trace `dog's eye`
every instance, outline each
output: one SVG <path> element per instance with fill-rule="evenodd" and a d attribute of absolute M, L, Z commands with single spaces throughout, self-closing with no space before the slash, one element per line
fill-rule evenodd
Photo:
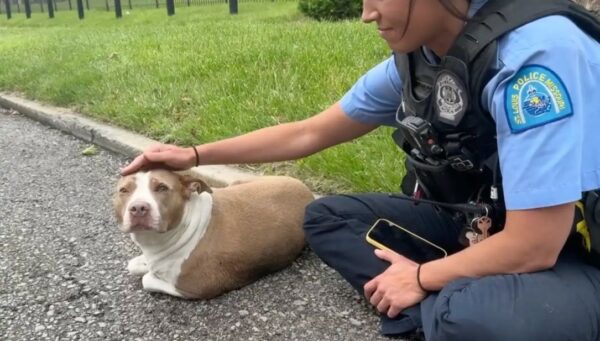
<path fill-rule="evenodd" d="M 119 190 L 120 193 L 127 193 L 129 192 L 127 188 L 125 187 L 121 187 Z"/>
<path fill-rule="evenodd" d="M 155 191 L 158 192 L 164 192 L 169 190 L 169 187 L 164 184 L 160 184 L 156 187 Z"/>

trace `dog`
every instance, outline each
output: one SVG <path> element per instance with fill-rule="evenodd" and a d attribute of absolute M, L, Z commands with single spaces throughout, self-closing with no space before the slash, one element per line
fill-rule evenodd
<path fill-rule="evenodd" d="M 122 231 L 129 234 L 142 251 L 141 255 L 130 260 L 127 267 L 130 274 L 142 276 L 142 285 L 145 290 L 163 293 L 186 299 L 209 299 L 251 283 L 263 276 L 289 266 L 305 247 L 305 241 L 302 226 L 305 206 L 314 199 L 313 194 L 301 181 L 290 177 L 280 176 L 259 177 L 258 179 L 221 188 L 211 189 L 204 181 L 193 175 L 163 170 L 153 170 L 135 173 L 119 179 L 113 201 L 114 213 Z"/>

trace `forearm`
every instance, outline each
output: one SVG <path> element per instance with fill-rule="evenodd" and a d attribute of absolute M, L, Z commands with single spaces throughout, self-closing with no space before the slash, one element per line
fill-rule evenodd
<path fill-rule="evenodd" d="M 507 211 L 506 224 L 502 231 L 460 252 L 446 258 L 430 262 L 422 265 L 420 278 L 424 287 L 430 290 L 439 290 L 450 281 L 463 277 L 480 277 L 489 275 L 534 272 L 553 267 L 570 233 L 574 215 L 575 204 L 572 202 L 554 206 L 536 209 Z"/>
<path fill-rule="evenodd" d="M 420 279 L 423 286 L 429 290 L 439 290 L 449 282 L 462 277 L 480 277 L 490 275 L 531 272 L 546 269 L 553 265 L 554 255 L 545 248 L 521 240 L 505 231 L 501 231 L 481 242 L 446 258 L 423 264 L 421 268 Z"/>
<path fill-rule="evenodd" d="M 258 163 L 280 161 L 296 159 L 306 156 L 318 151 L 314 144 L 309 140 L 311 138 L 302 122 L 292 122 L 261 129 L 243 135 L 198 146 L 197 149 L 199 154 L 200 164 L 221 164 L 244 163 Z"/>
<path fill-rule="evenodd" d="M 327 148 L 353 139 L 363 135 L 375 129 L 377 125 L 362 123 L 349 118 L 343 111 L 339 103 L 335 103 L 331 107 L 316 115 L 302 121 L 287 123 L 262 129 L 236 137 L 198 146 L 200 164 L 258 163 L 291 160 L 307 156 Z"/>

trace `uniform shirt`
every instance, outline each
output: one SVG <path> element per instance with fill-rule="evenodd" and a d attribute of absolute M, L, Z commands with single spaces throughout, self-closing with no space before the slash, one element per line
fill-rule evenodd
<path fill-rule="evenodd" d="M 505 35 L 499 40 L 498 57 L 499 71 L 484 88 L 481 101 L 496 121 L 498 147 L 506 208 L 514 210 L 546 207 L 579 200 L 583 191 L 600 188 L 600 86 L 597 82 L 600 78 L 600 44 L 581 30 L 567 18 L 560 16 L 548 16 L 529 23 Z M 366 73 L 341 100 L 342 110 L 351 118 L 365 123 L 395 126 L 395 114 L 401 101 L 402 77 L 398 74 L 393 58 L 389 58 Z M 472 1 L 471 13 L 477 10 L 485 1 Z"/>

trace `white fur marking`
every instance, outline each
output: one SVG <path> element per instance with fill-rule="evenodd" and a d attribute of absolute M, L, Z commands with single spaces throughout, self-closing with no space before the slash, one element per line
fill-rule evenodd
<path fill-rule="evenodd" d="M 130 274 L 136 276 L 141 276 L 145 274 L 149 271 L 149 267 L 145 258 L 143 254 L 132 259 L 128 262 L 128 264 L 127 268 Z"/>
<path fill-rule="evenodd" d="M 150 216 L 153 224 L 157 226 L 160 221 L 160 213 L 158 204 L 153 195 L 151 189 L 151 178 L 150 176 L 151 172 L 140 173 L 140 172 L 135 174 L 135 178 L 136 188 L 131 196 L 125 206 L 123 221 L 123 225 L 127 227 L 131 225 L 130 215 L 129 212 L 131 204 L 137 201 L 142 201 L 148 203 L 150 207 Z"/>
<path fill-rule="evenodd" d="M 158 292 L 167 294 L 178 297 L 185 297 L 180 293 L 178 292 L 174 285 L 159 279 L 150 272 L 144 275 L 142 279 L 143 289 L 154 292 Z"/>
<path fill-rule="evenodd" d="M 183 215 L 180 224 L 174 229 L 161 234 L 147 231 L 139 232 L 135 232 L 131 234 L 133 240 L 142 250 L 149 268 L 149 273 L 144 276 L 144 278 L 149 275 L 163 282 L 174 286 L 177 282 L 181 269 L 182 264 L 190 255 L 196 247 L 203 236 L 210 222 L 213 202 L 211 194 L 207 192 L 203 192 L 200 194 L 193 193 L 185 206 Z"/>

